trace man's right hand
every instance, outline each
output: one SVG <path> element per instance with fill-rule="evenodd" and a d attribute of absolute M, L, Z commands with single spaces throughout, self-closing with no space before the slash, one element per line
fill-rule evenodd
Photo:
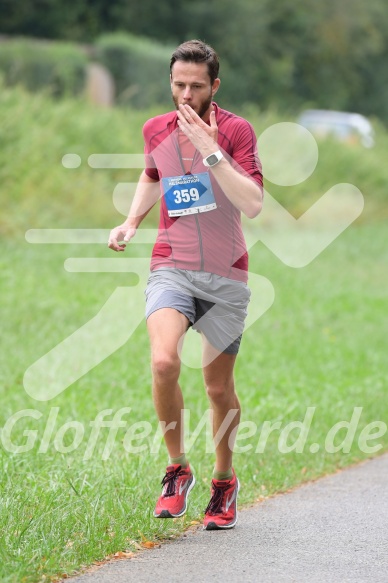
<path fill-rule="evenodd" d="M 108 247 L 113 250 L 117 252 L 125 250 L 126 245 L 125 243 L 129 242 L 132 237 L 136 234 L 136 228 L 123 224 L 112 229 L 109 236 Z M 120 244 L 119 242 L 124 242 Z"/>

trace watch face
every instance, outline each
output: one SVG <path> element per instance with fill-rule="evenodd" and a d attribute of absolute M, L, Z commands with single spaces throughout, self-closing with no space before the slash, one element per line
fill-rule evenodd
<path fill-rule="evenodd" d="M 214 154 L 213 154 L 206 158 L 207 163 L 211 166 L 216 164 L 218 161 L 218 157 Z"/>

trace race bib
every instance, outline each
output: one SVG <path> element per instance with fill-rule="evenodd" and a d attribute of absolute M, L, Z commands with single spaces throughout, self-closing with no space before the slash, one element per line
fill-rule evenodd
<path fill-rule="evenodd" d="M 166 205 L 168 210 L 168 216 L 174 217 L 210 211 L 217 208 L 211 183 L 210 177 L 208 172 L 178 176 L 162 178 L 162 183 Z"/>

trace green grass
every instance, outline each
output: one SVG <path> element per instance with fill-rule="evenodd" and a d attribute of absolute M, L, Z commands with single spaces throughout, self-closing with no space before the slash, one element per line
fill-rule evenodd
<path fill-rule="evenodd" d="M 157 521 L 151 517 L 166 459 L 163 447 L 152 456 L 147 438 L 133 443 L 146 446 L 142 454 L 126 453 L 122 441 L 127 430 L 136 422 L 148 422 L 152 425 L 151 439 L 157 428 L 151 400 L 148 343 L 144 323 L 127 344 L 50 402 L 37 402 L 27 395 L 21 382 L 25 368 L 94 315 L 117 286 L 132 283 L 125 274 L 71 274 L 63 271 L 63 260 L 70 256 L 111 256 L 104 246 L 91 248 L 70 246 L 33 246 L 19 239 L 2 245 L 1 268 L 6 283 L 2 299 L 1 426 L 17 411 L 31 409 L 40 413 L 42 418 L 21 418 L 12 429 L 12 441 L 19 446 L 28 442 L 23 430 L 37 430 L 34 448 L 22 454 L 1 450 L 0 577 L 2 581 L 38 581 L 88 565 L 116 551 L 135 548 L 140 539 L 157 540 L 174 536 L 193 520 L 198 520 L 206 504 L 214 455 L 207 453 L 205 430 L 200 435 L 189 455 L 198 478 L 187 516 L 176 521 Z M 240 446 L 251 445 L 251 452 L 235 454 L 235 463 L 242 485 L 240 502 L 246 504 L 367 457 L 356 444 L 361 430 L 372 421 L 387 421 L 388 405 L 386 397 L 387 314 L 384 267 L 388 259 L 383 224 L 352 226 L 306 268 L 295 270 L 286 267 L 258 242 L 251 254 L 251 270 L 272 280 L 276 293 L 273 307 L 246 332 L 236 370 L 237 387 L 243 408 L 243 420 L 257 424 L 257 434 L 240 442 Z M 263 421 L 281 422 L 281 430 L 290 421 L 302 421 L 309 406 L 316 408 L 303 452 L 280 453 L 278 447 L 279 430 L 272 433 L 262 453 L 255 453 Z M 113 414 L 124 406 L 132 409 L 122 417 L 128 423 L 117 434 L 110 457 L 104 461 L 102 457 L 109 429 L 102 428 L 92 457 L 84 459 L 92 422 L 100 411 L 111 408 Z M 191 410 L 191 432 L 208 408 L 199 370 L 183 366 L 182 379 L 187 408 Z M 350 452 L 326 453 L 324 446 L 326 434 L 335 423 L 350 420 L 355 407 L 363 407 Z M 77 421 L 85 427 L 83 442 L 72 453 L 57 452 L 54 437 L 65 423 Z M 58 413 L 46 453 L 38 453 L 50 412 L 56 406 Z M 133 245 L 128 254 L 143 256 L 150 249 Z M 387 433 L 369 445 L 388 447 Z M 308 451 L 312 442 L 321 445 L 317 454 Z M 63 444 L 71 444 L 74 434 L 69 430 Z M 343 429 L 334 442 L 339 445 L 345 435 Z M 296 437 L 296 433 L 289 435 L 289 446 Z"/>
<path fill-rule="evenodd" d="M 69 273 L 62 267 L 67 257 L 113 257 L 105 245 L 31 245 L 24 240 L 24 232 L 31 228 L 85 227 L 109 229 L 123 218 L 112 205 L 112 193 L 117 182 L 135 181 L 138 171 L 94 170 L 85 164 L 90 153 L 142 152 L 140 127 L 150 113 L 96 110 L 82 102 L 66 101 L 55 104 L 42 95 L 30 96 L 17 88 L 0 92 L 0 106 L 4 121 L 4 141 L 0 155 L 0 179 L 3 210 L 0 267 L 2 272 L 0 378 L 2 445 L 0 451 L 0 581 L 13 583 L 55 580 L 118 551 L 135 549 L 142 539 L 156 541 L 176 536 L 193 520 L 200 520 L 208 498 L 214 456 L 207 451 L 205 430 L 201 432 L 189 456 L 197 477 L 187 516 L 175 521 L 158 521 L 151 517 L 167 457 L 163 445 L 152 454 L 149 447 L 157 426 L 151 398 L 148 338 L 143 322 L 125 345 L 49 402 L 33 400 L 23 388 L 23 374 L 29 366 L 98 313 L 117 286 L 135 285 L 133 276 L 123 273 Z M 315 174 L 299 187 L 283 188 L 267 185 L 268 190 L 297 215 L 336 182 L 351 181 L 363 191 L 367 203 L 364 214 L 309 265 L 301 269 L 288 268 L 258 241 L 250 253 L 250 270 L 271 280 L 275 290 L 275 304 L 245 333 L 236 369 L 236 385 L 243 409 L 243 421 L 257 425 L 255 434 L 239 443 L 251 449 L 234 457 L 242 487 L 240 501 L 245 505 L 375 454 L 360 450 L 358 439 L 363 428 L 375 421 L 388 422 L 388 404 L 386 396 L 387 373 L 386 226 L 381 220 L 385 212 L 386 166 L 381 163 L 387 144 L 387 135 L 380 129 L 378 147 L 371 153 L 328 143 L 320 145 L 320 160 Z M 192 432 L 208 409 L 200 370 L 183 365 L 181 378 L 186 408 L 190 410 Z M 92 455 L 86 455 L 93 428 L 91 424 L 101 410 L 112 409 L 108 419 L 125 406 L 131 409 L 122 416 L 127 425 L 119 429 L 109 457 L 102 459 L 110 429 L 102 427 Z M 279 434 L 289 422 L 303 421 L 308 407 L 316 408 L 303 452 L 279 452 Z M 350 420 L 356 407 L 363 408 L 349 453 L 325 451 L 325 437 L 336 423 Z M 126 451 L 123 441 L 129 428 L 141 422 L 150 424 L 151 436 L 132 443 L 145 448 L 140 454 Z M 30 451 L 11 451 L 5 428 L 14 414 L 24 412 L 9 436 L 15 445 L 31 445 Z M 281 118 L 273 114 L 250 114 L 258 133 Z M 63 154 L 77 152 L 84 161 L 78 170 L 65 170 L 60 163 Z M 264 422 L 281 423 L 269 437 L 262 452 L 255 452 Z M 152 247 L 134 242 L 126 249 L 125 257 L 149 257 Z M 64 449 L 83 428 L 84 433 L 78 447 L 66 453 Z M 376 454 L 388 449 L 388 432 L 370 443 L 383 446 Z M 338 446 L 346 435 L 343 428 L 333 442 Z M 311 444 L 320 444 L 317 453 L 310 452 Z M 289 436 L 289 446 L 297 437 L 296 431 Z M 259 232 L 254 220 L 248 228 Z M 93 351 L 93 337 L 87 347 Z"/>

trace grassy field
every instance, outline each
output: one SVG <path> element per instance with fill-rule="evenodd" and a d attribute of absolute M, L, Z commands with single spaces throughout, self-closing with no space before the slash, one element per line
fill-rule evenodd
<path fill-rule="evenodd" d="M 2 92 L 2 109 L 8 113 L 7 142 L 1 155 L 8 163 L 2 166 L 3 233 L 0 259 L 2 278 L 1 306 L 2 344 L 0 355 L 1 434 L 0 463 L 0 581 L 9 582 L 54 581 L 117 552 L 129 552 L 176 535 L 194 521 L 199 521 L 208 500 L 213 459 L 203 427 L 188 455 L 198 478 L 186 517 L 173 521 L 159 521 L 151 517 L 166 462 L 166 453 L 160 442 L 150 394 L 149 350 L 144 321 L 124 345 L 55 398 L 41 402 L 28 395 L 23 385 L 23 374 L 29 366 L 96 315 L 117 287 L 133 287 L 137 282 L 129 273 L 70 273 L 63 268 L 67 257 L 112 258 L 112 254 L 103 244 L 33 245 L 24 240 L 24 232 L 31 228 L 79 227 L 107 229 L 121 220 L 111 201 L 115 183 L 135 179 L 134 171 L 95 171 L 83 164 L 77 171 L 64 170 L 59 163 L 63 153 L 76 152 L 85 160 L 92 152 L 122 152 L 127 134 L 129 151 L 139 152 L 140 115 L 135 112 L 98 112 L 70 102 L 55 104 L 35 95 L 28 109 L 24 92 Z M 366 197 L 366 212 L 310 264 L 300 270 L 287 267 L 259 241 L 250 252 L 250 271 L 268 278 L 276 291 L 273 306 L 246 331 L 236 369 L 236 382 L 245 421 L 238 444 L 242 450 L 235 457 L 235 465 L 242 485 L 240 503 L 248 504 L 388 449 L 388 433 L 383 429 L 388 417 L 387 382 L 388 316 L 386 293 L 387 249 L 383 199 L 383 171 L 376 173 L 383 147 L 373 155 L 355 149 L 327 151 L 324 146 L 315 178 L 310 178 L 311 198 L 306 185 L 293 202 L 282 192 L 286 206 L 299 210 L 345 175 L 344 165 L 328 178 L 341 151 L 352 175 L 346 180 L 358 185 Z M 182 385 L 190 415 L 191 436 L 209 410 L 199 369 L 182 366 Z M 287 424 L 303 421 L 310 412 L 311 424 L 300 452 L 292 448 L 300 432 Z M 120 413 L 124 424 L 114 432 L 108 426 L 99 428 L 96 419 L 103 411 L 108 422 Z M 150 255 L 151 245 L 132 244 L 124 257 L 143 258 Z M 354 437 L 343 426 L 334 436 L 335 425 L 353 419 Z M 359 439 L 373 422 L 380 422 L 380 435 L 370 426 L 371 440 Z M 275 120 L 269 115 L 254 121 L 258 127 Z M 92 352 L 97 341 L 91 337 L 87 348 Z M 117 324 L 111 321 L 109 331 L 114 337 Z M 270 423 L 273 430 L 265 441 L 265 429 Z M 128 118 L 128 132 L 122 124 Z"/>

